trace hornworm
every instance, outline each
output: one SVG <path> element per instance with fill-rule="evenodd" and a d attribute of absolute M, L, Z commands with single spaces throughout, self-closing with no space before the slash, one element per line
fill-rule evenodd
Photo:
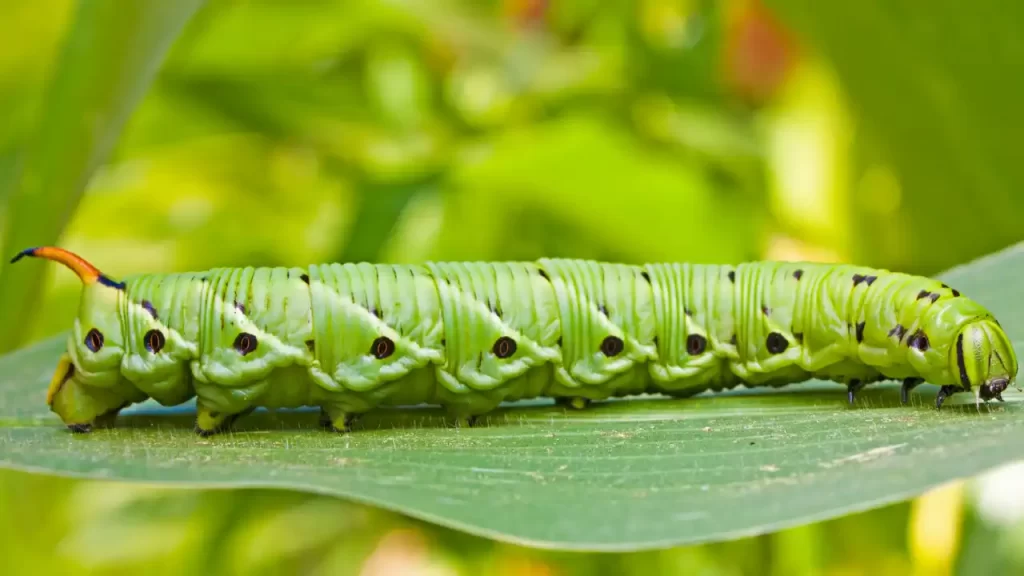
<path fill-rule="evenodd" d="M 936 407 L 955 392 L 974 391 L 977 403 L 997 398 L 1016 379 L 1017 361 L 1011 342 L 995 318 L 983 306 L 934 279 L 860 266 L 787 262 L 758 262 L 735 265 L 648 264 L 630 265 L 570 259 L 542 259 L 535 262 L 431 262 L 420 265 L 328 264 L 305 267 L 220 268 L 200 273 L 141 275 L 115 281 L 78 256 L 59 248 L 41 247 L 22 251 L 12 262 L 26 255 L 54 260 L 75 271 L 84 284 L 80 308 L 47 395 L 47 403 L 73 431 L 111 422 L 121 408 L 149 399 L 171 406 L 197 397 L 196 431 L 206 436 L 229 427 L 236 418 L 257 408 L 320 406 L 325 427 L 346 431 L 354 418 L 379 406 L 432 404 L 470 422 L 506 401 L 547 396 L 580 407 L 593 400 L 650 393 L 681 397 L 738 386 L 779 386 L 817 378 L 845 384 L 850 404 L 860 388 L 885 379 L 902 380 L 902 401 L 922 381 L 940 385 Z"/>

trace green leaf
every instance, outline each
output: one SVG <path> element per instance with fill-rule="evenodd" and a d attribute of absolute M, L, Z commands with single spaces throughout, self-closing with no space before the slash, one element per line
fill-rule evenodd
<path fill-rule="evenodd" d="M 1024 111 L 1019 96 L 1024 90 L 1024 76 L 1014 72 L 1024 57 L 1024 42 L 1017 31 L 1024 16 L 1024 3 L 987 0 L 967 5 L 953 0 L 940 0 L 924 4 L 910 0 L 868 0 L 861 2 L 817 2 L 810 0 L 767 0 L 767 4 L 812 48 L 834 66 L 857 125 L 858 173 L 853 176 L 850 211 L 857 216 L 856 260 L 918 271 L 934 271 L 1024 239 L 1017 217 L 1024 207 L 1024 162 L 1020 161 L 1019 127 L 1024 125 Z M 936 250 L 933 239 L 954 230 L 957 239 Z"/>
<path fill-rule="evenodd" d="M 821 381 L 778 391 L 753 390 L 680 400 L 651 399 L 610 402 L 578 413 L 542 405 L 514 407 L 495 412 L 480 428 L 448 428 L 434 409 L 389 410 L 368 416 L 352 434 L 340 435 L 318 430 L 316 411 L 259 412 L 240 421 L 238 432 L 202 439 L 192 434 L 192 407 L 170 409 L 143 405 L 126 411 L 116 428 L 79 436 L 68 432 L 43 404 L 47 383 L 64 342 L 59 338 L 0 358 L 0 466 L 52 474 L 209 487 L 277 487 L 339 496 L 481 535 L 529 545 L 569 549 L 633 550 L 740 537 L 880 506 L 1023 457 L 1024 395 L 1010 388 L 1004 402 L 976 408 L 970 395 L 955 396 L 940 412 L 934 409 L 935 386 L 917 388 L 911 406 L 901 406 L 895 383 L 862 391 L 856 407 L 848 408 L 844 389 Z M 1024 244 L 944 274 L 943 280 L 990 307 L 1013 337 L 1024 345 L 1024 310 L 1014 288 L 1024 283 Z"/>
<path fill-rule="evenodd" d="M 24 341 L 27 332 L 23 329 L 33 315 L 44 269 L 38 267 L 11 273 L 5 262 L 18 250 L 37 245 L 54 243 L 67 225 L 91 176 L 110 154 L 131 113 L 148 88 L 170 46 L 204 0 L 149 0 L 126 3 L 104 2 L 80 2 L 39 114 L 38 123 L 25 146 L 16 182 L 9 194 L 0 191 L 0 200 L 6 200 L 6 207 L 0 207 L 3 253 L 8 257 L 0 260 L 0 299 L 20 304 L 8 310 L 0 330 L 0 350 L 7 350 Z"/>

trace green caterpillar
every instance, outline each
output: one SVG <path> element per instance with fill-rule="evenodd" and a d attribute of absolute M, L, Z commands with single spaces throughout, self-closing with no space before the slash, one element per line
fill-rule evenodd
<path fill-rule="evenodd" d="M 79 257 L 59 248 L 41 247 L 18 254 L 55 260 L 74 270 L 84 283 L 79 313 L 46 397 L 49 405 L 73 431 L 86 432 L 96 425 L 110 425 L 121 408 L 151 398 L 164 405 L 177 405 L 197 396 L 196 431 L 204 436 L 218 432 L 257 407 L 320 406 L 325 427 L 347 431 L 354 418 L 379 406 L 432 404 L 469 423 L 506 401 L 547 396 L 580 408 L 593 400 L 653 392 L 679 397 L 737 386 L 780 386 L 818 377 L 847 385 L 849 403 L 863 386 L 885 379 L 903 380 L 902 401 L 922 381 L 940 385 L 935 407 L 956 392 L 975 390 L 976 402 L 995 400 L 1016 379 L 1017 361 L 1010 339 L 987 309 L 937 280 L 849 265 L 759 262 L 734 266 L 671 264 L 626 265 L 567 259 L 543 259 L 536 262 L 428 263 L 421 265 L 333 264 L 296 268 L 239 268 L 166 275 L 140 275 L 116 282 Z"/>

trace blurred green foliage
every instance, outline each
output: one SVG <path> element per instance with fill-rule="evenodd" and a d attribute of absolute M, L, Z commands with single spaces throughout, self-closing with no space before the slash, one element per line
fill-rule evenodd
<path fill-rule="evenodd" d="M 847 260 L 930 274 L 1024 237 L 1012 219 L 1022 205 L 1023 164 L 1015 161 L 1021 77 L 1013 73 L 1024 52 L 1014 28 L 1022 7 L 995 0 L 966 5 L 943 0 L 923 10 L 909 1 L 838 4 L 771 0 L 766 8 L 747 0 L 495 0 L 207 1 L 184 23 L 199 2 L 113 4 L 68 0 L 6 1 L 0 25 L 0 228 L 6 255 L 31 244 L 56 242 L 82 253 L 112 275 L 246 264 L 296 264 L 332 260 L 418 261 L 428 258 L 525 258 L 562 254 L 620 260 L 736 261 L 760 257 Z M 4 473 L 1 491 L 5 572 L 121 573 L 179 571 L 313 572 L 352 567 L 393 541 L 393 558 L 429 558 L 438 573 L 488 571 L 506 574 L 590 573 L 661 568 L 711 574 L 810 573 L 948 573 L 940 538 L 933 558 L 913 548 L 913 511 L 925 501 L 742 542 L 631 556 L 551 556 L 445 533 L 325 499 L 265 492 L 157 492 Z M 64 331 L 77 305 L 77 282 L 68 272 L 36 263 L 10 267 L 0 259 L 1 350 Z M 962 551 L 960 571 L 1019 560 L 1019 529 L 996 528 L 966 510 L 962 536 L 945 547 Z M 956 512 L 923 532 L 939 536 L 962 517 Z M 184 25 L 151 83 L 161 52 Z"/>

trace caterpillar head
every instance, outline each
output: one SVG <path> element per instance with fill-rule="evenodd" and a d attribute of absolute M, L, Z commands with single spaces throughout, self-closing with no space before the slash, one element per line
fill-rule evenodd
<path fill-rule="evenodd" d="M 124 288 L 124 284 L 113 281 L 83 259 L 60 248 L 42 247 L 25 250 L 13 259 L 12 263 L 26 256 L 43 258 L 59 262 L 75 272 L 83 282 L 83 289 L 78 315 L 68 339 L 67 349 L 60 359 L 47 393 L 47 404 L 74 431 L 87 431 L 102 417 L 116 414 L 119 409 L 142 399 L 139 392 L 121 375 L 120 366 L 124 350 L 119 310 Z"/>
<path fill-rule="evenodd" d="M 1011 341 L 1005 332 L 993 318 L 989 317 L 970 322 L 962 327 L 955 339 L 950 351 L 950 367 L 953 374 L 958 374 L 961 385 L 975 390 L 979 400 L 1001 399 L 1001 393 L 1014 382 L 1018 368 L 1017 360 Z"/>

